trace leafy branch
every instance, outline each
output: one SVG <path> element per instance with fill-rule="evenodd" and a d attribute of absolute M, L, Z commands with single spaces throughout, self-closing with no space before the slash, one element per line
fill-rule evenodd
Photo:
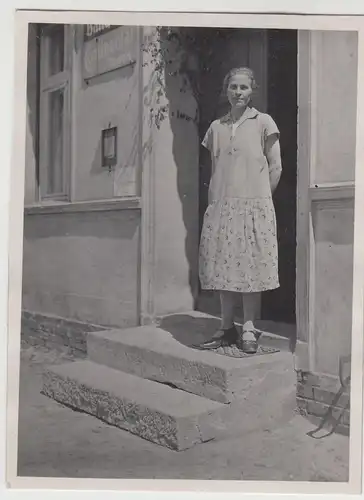
<path fill-rule="evenodd" d="M 168 84 L 172 78 L 179 87 L 179 93 L 192 93 L 198 104 L 201 93 L 199 85 L 199 71 L 200 71 L 197 54 L 199 46 L 196 39 L 195 30 L 190 28 L 181 28 L 158 26 L 154 35 L 144 43 L 142 48 L 143 52 L 149 56 L 143 66 L 151 64 L 153 67 L 152 78 L 155 94 L 154 102 L 151 108 L 151 114 L 158 129 L 162 121 L 167 117 L 169 111 L 168 88 Z M 176 112 L 177 118 L 195 122 L 198 121 L 198 116 L 191 116 L 182 112 Z"/>

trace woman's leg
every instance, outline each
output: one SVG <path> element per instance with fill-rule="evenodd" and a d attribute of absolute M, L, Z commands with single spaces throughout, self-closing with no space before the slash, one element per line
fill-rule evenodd
<path fill-rule="evenodd" d="M 195 347 L 206 349 L 215 349 L 223 346 L 230 345 L 237 342 L 238 333 L 234 324 L 235 309 L 237 292 L 224 291 L 220 291 L 221 311 L 222 320 L 220 328 L 214 334 L 211 339 Z"/>
<path fill-rule="evenodd" d="M 238 348 L 243 350 L 246 354 L 255 354 L 258 349 L 258 344 L 254 329 L 254 323 L 256 311 L 256 307 L 257 293 L 243 293 L 243 300 L 244 322 L 243 327 L 238 336 L 237 343 Z"/>
<path fill-rule="evenodd" d="M 255 340 L 254 329 L 254 325 L 256 310 L 256 306 L 258 294 L 256 293 L 243 293 L 243 309 L 244 315 L 243 336 L 244 340 Z"/>
<path fill-rule="evenodd" d="M 237 294 L 236 292 L 228 291 L 220 291 L 221 312 L 222 320 L 221 328 L 224 330 L 228 330 L 234 326 L 234 322 L 236 302 Z"/>

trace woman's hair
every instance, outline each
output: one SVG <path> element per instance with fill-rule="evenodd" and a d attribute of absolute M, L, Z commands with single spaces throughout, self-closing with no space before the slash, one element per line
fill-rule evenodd
<path fill-rule="evenodd" d="M 247 67 L 240 67 L 238 68 L 234 68 L 229 71 L 225 77 L 223 83 L 223 94 L 225 94 L 226 95 L 229 84 L 232 77 L 238 74 L 244 74 L 248 76 L 250 78 L 251 82 L 252 89 L 256 89 L 258 87 L 255 78 L 253 70 Z"/>

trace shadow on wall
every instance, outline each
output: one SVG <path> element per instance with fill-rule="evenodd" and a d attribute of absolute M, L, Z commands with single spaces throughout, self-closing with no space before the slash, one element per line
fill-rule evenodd
<path fill-rule="evenodd" d="M 172 152 L 177 171 L 177 189 L 182 208 L 182 215 L 185 228 L 185 253 L 189 267 L 189 284 L 195 303 L 198 295 L 198 250 L 199 234 L 198 221 L 199 199 L 198 183 L 199 175 L 199 156 L 198 113 L 198 104 L 190 86 L 184 82 L 184 76 L 175 71 L 179 63 L 178 52 L 174 47 L 173 42 L 161 38 L 161 49 L 170 55 L 170 59 L 167 63 L 164 71 L 165 91 L 168 104 L 168 117 L 173 136 Z"/>

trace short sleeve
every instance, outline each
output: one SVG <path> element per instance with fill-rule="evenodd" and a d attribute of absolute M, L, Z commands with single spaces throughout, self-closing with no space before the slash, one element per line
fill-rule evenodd
<path fill-rule="evenodd" d="M 274 134 L 278 134 L 278 138 L 280 136 L 280 132 L 275 122 L 271 116 L 269 115 L 264 115 L 264 122 L 263 127 L 264 139 L 266 139 L 270 136 Z"/>
<path fill-rule="evenodd" d="M 213 129 L 212 124 L 211 124 L 207 131 L 201 144 L 207 149 L 211 152 L 212 151 L 213 143 Z"/>

